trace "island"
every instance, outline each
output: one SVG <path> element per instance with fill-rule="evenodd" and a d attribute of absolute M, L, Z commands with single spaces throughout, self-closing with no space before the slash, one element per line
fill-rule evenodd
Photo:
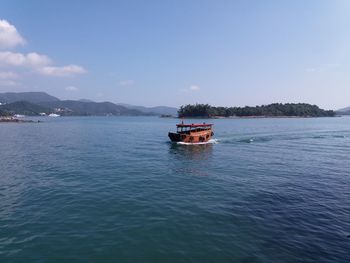
<path fill-rule="evenodd" d="M 222 118 L 245 117 L 255 117 L 259 118 L 264 117 L 334 117 L 336 113 L 332 110 L 324 110 L 315 105 L 304 103 L 273 103 L 273 104 L 257 106 L 251 107 L 252 106 L 238 107 L 218 107 L 212 106 L 208 104 L 192 104 L 181 106 L 178 112 L 178 118 Z"/>

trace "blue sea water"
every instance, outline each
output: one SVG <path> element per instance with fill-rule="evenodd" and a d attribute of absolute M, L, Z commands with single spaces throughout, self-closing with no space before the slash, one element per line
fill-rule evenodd
<path fill-rule="evenodd" d="M 0 262 L 350 262 L 350 118 L 268 119 L 214 119 L 216 143 L 198 146 L 175 145 L 168 142 L 167 132 L 174 129 L 177 120 L 152 117 L 67 117 L 63 118 L 44 118 L 44 123 L 0 124 Z"/>

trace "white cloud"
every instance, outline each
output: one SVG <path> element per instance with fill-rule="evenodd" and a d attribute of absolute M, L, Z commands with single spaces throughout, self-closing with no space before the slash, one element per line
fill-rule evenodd
<path fill-rule="evenodd" d="M 51 59 L 48 56 L 40 54 L 34 52 L 26 54 L 10 52 L 11 51 L 0 52 L 0 66 L 20 67 L 20 66 L 24 67 L 28 67 L 36 70 L 37 73 L 48 76 L 56 76 L 60 77 L 86 73 L 86 70 L 82 67 L 74 64 L 65 66 L 50 66 L 52 63 Z"/>
<path fill-rule="evenodd" d="M 8 51 L 3 51 L 5 52 L 0 52 L 0 65 L 5 66 L 19 66 L 34 67 L 38 67 L 42 66 L 49 65 L 51 62 L 50 58 L 45 55 L 43 55 L 36 53 L 27 53 L 29 54 L 16 53 Z"/>
<path fill-rule="evenodd" d="M 18 45 L 22 45 L 26 43 L 23 37 L 19 34 L 15 26 L 11 25 L 8 21 L 0 19 L 0 49 L 11 48 L 12 48 Z"/>
<path fill-rule="evenodd" d="M 135 84 L 135 81 L 133 80 L 121 80 L 119 83 L 120 86 L 125 86 L 123 87 L 127 86 L 131 86 Z"/>
<path fill-rule="evenodd" d="M 73 92 L 78 91 L 78 88 L 74 86 L 68 86 L 64 88 L 66 89 L 64 90 L 68 91 L 72 91 Z"/>
<path fill-rule="evenodd" d="M 7 50 L 5 51 L 0 51 L 0 67 L 4 68 L 8 68 L 13 70 L 17 67 L 23 67 L 31 69 L 33 72 L 44 75 L 49 76 L 63 77 L 86 73 L 86 70 L 82 67 L 78 65 L 73 64 L 64 66 L 57 66 L 53 64 L 51 59 L 46 55 L 40 54 L 33 52 L 25 54 L 24 53 L 12 52 Z M 25 43 L 25 41 L 20 35 L 17 31 L 16 28 L 5 20 L 0 20 L 0 49 L 9 48 Z M 2 78 L 4 78 L 6 74 L 2 74 Z M 6 75 L 7 79 L 10 75 Z"/>
<path fill-rule="evenodd" d="M 190 91 L 199 91 L 200 89 L 201 88 L 197 85 L 191 85 L 189 88 Z"/>
<path fill-rule="evenodd" d="M 38 66 L 42 66 L 51 64 L 51 60 L 48 56 L 35 53 L 29 53 L 26 55 L 27 63 L 28 65 L 36 67 Z"/>
<path fill-rule="evenodd" d="M 55 76 L 60 77 L 71 76 L 77 74 L 83 74 L 87 72 L 83 67 L 76 65 L 72 64 L 72 65 L 63 66 L 59 67 L 55 66 L 48 66 L 42 67 L 38 69 L 38 73 L 48 76 Z"/>
<path fill-rule="evenodd" d="M 19 78 L 19 75 L 17 73 L 13 72 L 0 72 L 0 79 L 15 79 Z"/>

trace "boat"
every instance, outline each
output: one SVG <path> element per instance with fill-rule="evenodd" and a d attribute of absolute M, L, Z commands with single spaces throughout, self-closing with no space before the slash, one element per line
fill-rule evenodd
<path fill-rule="evenodd" d="M 170 132 L 169 131 L 168 136 L 172 142 L 180 142 L 194 144 L 199 144 L 207 142 L 211 139 L 214 134 L 213 131 L 213 124 L 208 124 L 204 123 L 200 124 L 185 124 L 182 122 L 181 124 L 176 124 L 177 130 L 178 131 L 174 132 Z"/>
<path fill-rule="evenodd" d="M 53 113 L 52 113 L 47 116 L 51 117 L 60 117 L 60 115 Z"/>

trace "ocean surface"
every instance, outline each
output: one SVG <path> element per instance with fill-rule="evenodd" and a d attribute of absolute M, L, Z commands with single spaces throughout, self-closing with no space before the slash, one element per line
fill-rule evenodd
<path fill-rule="evenodd" d="M 170 144 L 166 132 L 174 130 L 177 120 L 152 117 L 65 117 L 60 118 L 44 118 L 44 123 L 26 123 L 20 124 L 0 123 L 0 262 L 232 262 L 350 262 L 350 118 L 268 119 L 213 119 L 216 143 L 196 146 Z"/>

